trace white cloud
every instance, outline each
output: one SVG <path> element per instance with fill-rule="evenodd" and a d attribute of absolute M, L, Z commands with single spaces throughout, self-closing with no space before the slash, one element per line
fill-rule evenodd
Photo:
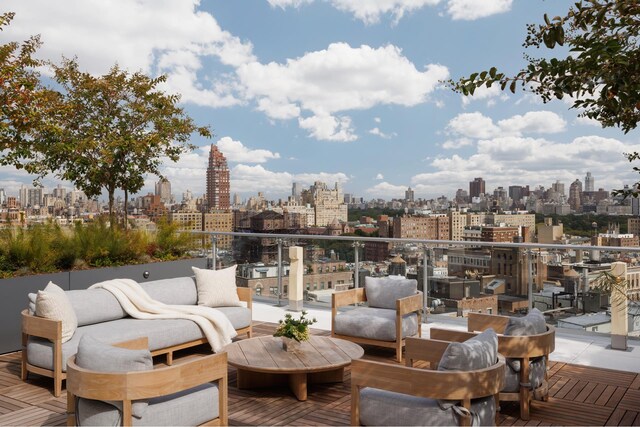
<path fill-rule="evenodd" d="M 378 173 L 375 178 L 377 180 L 383 180 L 384 178 L 383 174 L 382 173 Z"/>
<path fill-rule="evenodd" d="M 394 133 L 388 134 L 383 132 L 377 127 L 374 128 L 369 130 L 368 133 L 378 136 L 385 139 L 389 139 L 397 135 L 398 134 Z"/>
<path fill-rule="evenodd" d="M 472 113 L 462 113 L 452 119 L 447 126 L 447 131 L 456 135 L 460 135 L 464 137 L 473 138 L 489 138 L 498 134 L 500 130 L 493 122 L 491 118 L 485 116 L 478 112 Z"/>
<path fill-rule="evenodd" d="M 395 198 L 403 198 L 405 191 L 407 188 L 406 186 L 398 185 L 391 184 L 387 182 L 381 182 L 372 187 L 365 190 L 367 194 L 380 197 Z"/>
<path fill-rule="evenodd" d="M 575 124 L 591 126 L 593 126 L 601 128 L 602 124 L 598 121 L 594 119 L 587 117 L 583 116 L 581 117 L 577 117 L 574 121 Z"/>
<path fill-rule="evenodd" d="M 226 135 L 217 142 L 217 145 L 229 162 L 261 163 L 263 163 L 271 159 L 279 159 L 281 154 L 262 149 L 250 149 L 242 144 L 240 141 L 236 141 Z"/>
<path fill-rule="evenodd" d="M 494 85 L 489 88 L 485 86 L 480 87 L 475 90 L 473 96 L 461 96 L 463 106 L 465 107 L 474 101 L 486 101 L 487 106 L 491 106 L 495 105 L 495 99 L 497 98 L 504 101 L 508 99 L 509 97 L 501 91 L 499 85 Z"/>
<path fill-rule="evenodd" d="M 301 6 L 301 5 L 306 3 L 310 3 L 314 0 L 267 0 L 269 4 L 273 7 L 279 7 L 283 9 L 287 7 L 292 7 L 296 8 Z"/>
<path fill-rule="evenodd" d="M 457 138 L 459 139 L 449 140 L 446 141 L 441 145 L 443 149 L 457 149 L 466 146 L 472 145 L 473 141 L 471 139 L 467 138 Z"/>
<path fill-rule="evenodd" d="M 498 14 L 507 12 L 511 10 L 512 0 L 448 0 L 447 11 L 453 20 L 475 20 Z"/>
<path fill-rule="evenodd" d="M 334 113 L 352 110 L 364 110 L 380 105 L 400 105 L 410 107 L 425 102 L 441 81 L 449 76 L 448 69 L 441 65 L 429 64 L 421 72 L 402 54 L 402 50 L 392 45 L 375 48 L 364 45 L 355 48 L 345 43 L 332 43 L 327 49 L 308 53 L 296 59 L 289 59 L 284 63 L 263 64 L 255 61 L 243 64 L 236 70 L 247 97 L 256 99 L 260 110 L 273 119 L 288 119 L 298 117 L 300 126 L 309 131 L 310 135 L 318 139 L 349 141 L 356 139 L 349 116 L 338 116 Z M 303 117 L 309 111 L 311 116 Z"/>
<path fill-rule="evenodd" d="M 375 117 L 374 120 L 376 123 L 381 123 L 381 118 L 379 117 Z"/>
<path fill-rule="evenodd" d="M 131 71 L 141 70 L 148 74 L 159 72 L 168 74 L 168 82 L 163 86 L 166 90 L 182 93 L 182 101 L 215 107 L 233 105 L 240 102 L 232 93 L 228 84 L 212 75 L 208 75 L 203 66 L 203 59 L 213 57 L 223 64 L 233 67 L 255 60 L 251 43 L 243 41 L 222 29 L 211 14 L 196 9 L 200 1 L 191 0 L 156 1 L 152 0 L 114 0 L 107 2 L 95 0 L 70 0 L 55 2 L 44 0 L 4 0 L 3 8 L 17 13 L 13 24 L 0 34 L 0 40 L 23 40 L 33 34 L 41 34 L 44 43 L 36 55 L 58 62 L 62 56 L 71 57 L 77 56 L 82 69 L 94 74 L 105 74 L 116 62 L 122 67 Z"/>
<path fill-rule="evenodd" d="M 344 183 L 349 180 L 348 176 L 343 173 L 325 173 L 327 172 L 294 174 L 287 172 L 276 172 L 266 169 L 261 165 L 250 166 L 248 165 L 240 164 L 231 169 L 231 190 L 235 192 L 256 194 L 259 191 L 263 191 L 267 194 L 271 194 L 286 193 L 290 191 L 293 182 L 297 182 L 304 186 L 312 185 L 315 181 L 322 181 L 330 185 L 338 181 Z"/>
<path fill-rule="evenodd" d="M 448 124 L 446 129 L 448 133 L 463 137 L 481 139 L 494 138 L 500 136 L 508 136 L 512 135 L 517 136 L 533 133 L 542 134 L 547 134 L 563 132 L 566 128 L 566 121 L 554 112 L 546 111 L 532 111 L 521 115 L 516 115 L 506 119 L 498 121 L 496 125 L 492 119 L 478 112 L 460 114 L 453 118 Z"/>

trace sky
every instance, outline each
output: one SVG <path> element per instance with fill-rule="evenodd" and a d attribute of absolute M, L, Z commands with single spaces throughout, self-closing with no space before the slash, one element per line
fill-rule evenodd
<path fill-rule="evenodd" d="M 591 172 L 595 179 L 595 187 L 610 190 L 639 180 L 622 153 L 640 150 L 637 130 L 626 135 L 617 128 L 602 129 L 598 123 L 581 117 L 567 99 L 544 104 L 531 93 L 503 93 L 495 85 L 466 99 L 441 83 L 450 77 L 455 79 L 495 66 L 510 74 L 525 66 L 523 43 L 528 23 L 541 23 L 544 12 L 552 16 L 564 14 L 574 1 L 506 0 L 3 0 L 0 10 L 17 12 L 12 25 L 0 34 L 0 43 L 24 39 L 39 33 L 44 43 L 36 56 L 57 62 L 63 57 L 77 57 L 82 69 L 100 76 L 116 63 L 128 70 L 169 77 L 162 90 L 180 94 L 182 107 L 200 125 L 210 125 L 215 135 L 211 140 L 194 135 L 192 142 L 199 147 L 176 163 L 166 161 L 162 170 L 178 199 L 188 188 L 195 194 L 204 194 L 208 150 L 214 142 L 227 157 L 231 175 L 231 191 L 245 198 L 262 191 L 270 200 L 289 196 L 293 181 L 307 187 L 315 181 L 341 182 L 345 192 L 364 198 L 403 198 L 406 187 L 413 187 L 416 198 L 452 197 L 458 188 L 467 190 L 474 177 L 484 177 L 487 191 L 511 185 L 549 186 L 557 180 L 569 184 Z M 22 183 L 30 185 L 32 178 L 10 167 L 0 167 L 0 188 L 14 194 Z M 157 177 L 149 175 L 142 193 L 152 192 Z M 45 189 L 59 183 L 53 175 L 44 180 Z M 550 55 L 549 50 L 532 50 L 533 56 Z"/>

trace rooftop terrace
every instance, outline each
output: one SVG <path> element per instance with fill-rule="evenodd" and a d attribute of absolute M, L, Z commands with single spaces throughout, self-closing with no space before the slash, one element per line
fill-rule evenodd
<path fill-rule="evenodd" d="M 640 341 L 629 340 L 630 348 L 627 352 L 608 349 L 609 336 L 558 329 L 556 335 L 556 350 L 551 354 L 550 373 L 550 398 L 548 402 L 533 402 L 530 420 L 526 425 L 640 425 Z M 239 390 L 236 386 L 235 368 L 229 367 L 229 425 L 350 425 L 350 374 L 347 368 L 344 383 L 310 386 L 308 401 L 298 401 L 286 387 L 255 390 Z M 51 380 L 34 375 L 25 383 L 20 380 L 20 352 L 0 355 L 0 425 L 64 425 L 66 421 L 66 393 L 55 399 L 51 392 Z M 271 335 L 277 326 L 275 322 L 283 316 L 284 309 L 263 303 L 254 303 L 254 336 Z M 427 336 L 429 328 L 434 326 L 461 329 L 465 329 L 465 320 L 446 316 L 431 315 L 422 335 Z M 518 418 L 518 406 L 504 402 L 499 419 L 499 425 L 525 425 L 524 421 Z M 317 329 L 312 330 L 314 334 L 329 335 L 330 311 L 311 307 L 309 313 L 318 319 Z M 365 359 L 396 363 L 393 350 L 369 346 L 365 346 Z M 205 347 L 180 353 L 177 363 L 207 352 Z"/>

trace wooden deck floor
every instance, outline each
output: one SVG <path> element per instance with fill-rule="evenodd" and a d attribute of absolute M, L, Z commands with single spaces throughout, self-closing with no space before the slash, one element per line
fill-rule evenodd
<path fill-rule="evenodd" d="M 640 425 L 640 374 L 558 363 L 550 363 L 550 398 L 548 402 L 533 402 L 531 414 L 532 418 L 528 423 L 519 419 L 517 405 L 509 403 L 504 404 L 499 419 L 501 425 Z M 298 402 L 287 388 L 251 390 L 237 390 L 235 369 L 229 368 L 229 424 L 237 425 L 348 425 L 350 421 L 350 379 L 348 369 L 344 383 L 309 386 L 309 400 Z M 66 421 L 66 394 L 56 399 L 52 394 L 52 380 L 34 375 L 26 383 L 19 380 L 20 352 L 0 356 L 0 426 L 21 425 L 64 425 Z M 394 363 L 394 354 L 392 350 L 365 346 L 365 358 Z M 271 335 L 276 325 L 263 323 L 254 325 L 256 335 Z M 313 331 L 321 335 L 326 335 L 327 331 Z M 190 354 L 183 357 L 194 357 Z"/>

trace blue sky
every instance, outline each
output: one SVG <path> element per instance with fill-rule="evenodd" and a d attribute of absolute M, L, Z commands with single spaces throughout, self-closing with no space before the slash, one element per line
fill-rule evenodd
<path fill-rule="evenodd" d="M 4 0 L 3 9 L 18 13 L 10 28 L 0 34 L 0 41 L 22 40 L 33 34 L 41 34 L 44 44 L 38 55 L 52 60 L 75 55 L 84 69 L 100 75 L 116 62 L 129 70 L 168 74 L 167 91 L 181 93 L 185 109 L 200 124 L 209 124 L 216 134 L 212 140 L 193 137 L 200 149 L 184 156 L 178 164 L 166 163 L 164 170 L 178 196 L 188 188 L 198 195 L 204 192 L 206 160 L 209 145 L 216 142 L 229 160 L 233 191 L 246 197 L 263 190 L 270 199 L 288 196 L 293 180 L 307 185 L 316 180 L 342 181 L 345 191 L 367 199 L 403 197 L 406 186 L 414 187 L 416 197 L 451 196 L 476 176 L 484 176 L 489 192 L 501 185 L 549 185 L 559 179 L 567 185 L 591 170 L 597 188 L 617 188 L 638 180 L 621 153 L 640 149 L 636 132 L 625 135 L 618 129 L 601 129 L 598 124 L 583 119 L 562 100 L 544 105 L 532 95 L 484 91 L 466 100 L 438 83 L 449 77 L 457 78 L 495 65 L 510 73 L 524 65 L 522 44 L 528 23 L 541 22 L 545 12 L 552 16 L 566 12 L 572 1 L 510 0 L 191 0 L 100 0 Z M 11 193 L 32 178 L 10 168 L 0 168 L 0 186 Z M 143 192 L 152 191 L 155 177 L 150 176 Z M 549 54 L 542 50 L 529 52 L 536 55 Z M 44 185 L 58 182 L 50 177 Z"/>

